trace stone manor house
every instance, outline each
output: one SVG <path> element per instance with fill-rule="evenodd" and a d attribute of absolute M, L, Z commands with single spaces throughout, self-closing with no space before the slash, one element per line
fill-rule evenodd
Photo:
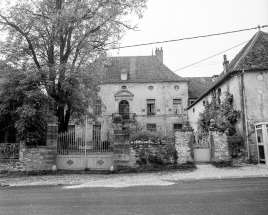
<path fill-rule="evenodd" d="M 226 60 L 228 59 L 224 55 L 223 72 L 219 75 L 208 77 L 182 78 L 171 71 L 163 62 L 163 50 L 157 48 L 152 56 L 111 57 L 109 62 L 105 66 L 105 70 L 102 85 L 101 83 L 99 97 L 95 101 L 95 105 L 92 111 L 98 118 L 98 123 L 93 126 L 91 136 L 106 140 L 109 135 L 113 135 L 114 131 L 119 129 L 116 121 L 119 116 L 122 120 L 121 129 L 126 130 L 134 126 L 138 126 L 144 130 L 161 132 L 165 136 L 170 136 L 174 134 L 174 131 L 182 129 L 187 120 L 196 132 L 197 128 L 196 123 L 200 112 L 204 111 L 204 104 L 209 100 L 211 93 L 216 90 L 223 97 L 225 91 L 229 88 L 234 97 L 234 107 L 242 111 L 242 115 L 237 125 L 239 133 L 244 136 L 247 146 L 248 158 L 256 162 L 264 162 L 268 163 L 268 145 L 267 129 L 268 125 L 268 89 L 267 85 L 268 75 L 268 34 L 259 30 L 230 63 Z M 105 108 L 100 107 L 103 103 Z M 258 130 L 258 126 L 262 129 Z M 98 132 L 94 132 L 97 128 Z"/>

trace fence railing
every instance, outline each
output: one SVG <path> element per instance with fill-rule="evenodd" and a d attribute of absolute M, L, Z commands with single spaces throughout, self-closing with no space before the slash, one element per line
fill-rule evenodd
<path fill-rule="evenodd" d="M 85 129 L 74 129 L 67 132 L 60 133 L 58 136 L 57 153 L 61 155 L 67 155 L 76 154 L 80 155 L 94 153 L 100 153 L 113 152 L 113 147 L 111 142 L 107 140 L 101 140 L 100 133 L 97 131 L 93 131 L 93 135 L 94 137 L 88 135 Z"/>
<path fill-rule="evenodd" d="M 19 152 L 20 144 L 18 143 L 0 143 L 0 160 L 18 159 L 19 159 Z"/>

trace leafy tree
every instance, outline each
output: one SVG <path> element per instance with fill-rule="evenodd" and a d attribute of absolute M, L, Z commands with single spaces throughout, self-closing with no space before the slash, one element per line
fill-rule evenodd
<path fill-rule="evenodd" d="M 107 49 L 116 47 L 124 34 L 126 29 L 135 29 L 123 18 L 130 14 L 141 16 L 147 0 L 39 0 L 21 0 L 13 4 L 7 4 L 5 10 L 0 11 L 0 23 L 2 30 L 7 33 L 7 37 L 4 43 L 1 44 L 0 54 L 4 55 L 7 62 L 12 64 L 19 68 L 27 68 L 27 70 L 35 71 L 36 78 L 42 83 L 47 94 L 55 100 L 54 107 L 54 111 L 59 120 L 59 131 L 67 131 L 70 117 L 78 117 L 85 114 L 89 103 L 88 99 L 98 93 L 97 86 L 101 78 L 102 63 L 105 58 Z"/>
<path fill-rule="evenodd" d="M 225 98 L 221 103 L 220 99 L 220 95 L 215 92 L 212 93 L 212 98 L 211 103 L 207 102 L 205 106 L 205 110 L 201 113 L 199 114 L 198 123 L 197 121 L 198 127 L 198 129 L 201 133 L 206 134 L 208 133 L 210 125 L 210 121 L 212 118 L 215 122 L 215 127 L 221 131 L 221 132 L 228 131 L 228 135 L 232 135 L 236 133 L 235 125 L 238 120 L 240 116 L 240 111 L 234 109 L 233 104 L 233 96 L 228 90 L 225 94 Z"/>
<path fill-rule="evenodd" d="M 0 76 L 1 81 L 0 86 L 0 129 L 2 134 L 7 133 L 9 134 L 8 141 L 15 142 L 17 135 L 21 140 L 25 140 L 27 144 L 41 145 L 45 144 L 46 134 L 46 124 L 47 110 L 46 106 L 49 102 L 49 98 L 40 87 L 39 80 L 35 78 L 36 76 L 30 71 L 16 70 L 11 67 L 6 65 L 6 66 L 0 68 Z"/>

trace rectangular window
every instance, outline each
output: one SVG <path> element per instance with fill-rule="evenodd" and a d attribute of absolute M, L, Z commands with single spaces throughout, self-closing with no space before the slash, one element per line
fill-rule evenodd
<path fill-rule="evenodd" d="M 155 115 L 155 99 L 147 99 L 147 115 Z"/>
<path fill-rule="evenodd" d="M 182 104 L 181 99 L 173 99 L 173 108 L 174 114 L 182 114 Z"/>
<path fill-rule="evenodd" d="M 147 124 L 147 130 L 151 132 L 156 132 L 156 124 Z"/>
<path fill-rule="evenodd" d="M 182 129 L 182 124 L 174 124 L 173 127 L 174 132 Z"/>
<path fill-rule="evenodd" d="M 102 107 L 101 100 L 94 100 L 93 105 L 93 115 L 98 116 L 102 115 L 101 114 L 101 109 Z"/>
<path fill-rule="evenodd" d="M 263 136 L 262 131 L 263 130 L 259 129 L 257 131 L 257 137 L 258 143 L 263 143 Z"/>

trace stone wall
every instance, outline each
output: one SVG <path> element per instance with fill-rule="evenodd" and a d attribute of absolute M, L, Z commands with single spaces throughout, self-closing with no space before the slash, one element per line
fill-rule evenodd
<path fill-rule="evenodd" d="M 151 164 L 149 163 L 163 165 L 176 163 L 177 157 L 174 142 L 166 143 L 162 144 L 160 143 L 156 143 L 149 141 L 134 141 L 136 142 L 131 142 L 130 147 L 129 162 L 131 166 L 137 166 L 145 164 Z"/>
<path fill-rule="evenodd" d="M 50 123 L 48 124 L 47 135 L 47 141 L 46 146 L 42 146 L 30 147 L 26 146 L 24 142 L 22 140 L 20 143 L 20 149 L 19 160 L 4 161 L 0 161 L 0 173 L 12 172 L 17 171 L 32 171 L 51 170 L 54 164 L 55 166 L 56 162 L 56 149 L 57 143 L 58 125 L 54 123 Z"/>
<path fill-rule="evenodd" d="M 175 146 L 177 153 L 178 158 L 177 163 L 180 164 L 189 162 L 193 162 L 193 155 L 192 148 L 190 147 L 193 143 L 194 139 L 193 133 L 193 129 L 190 127 L 186 128 L 183 129 L 183 130 L 175 132 Z"/>

